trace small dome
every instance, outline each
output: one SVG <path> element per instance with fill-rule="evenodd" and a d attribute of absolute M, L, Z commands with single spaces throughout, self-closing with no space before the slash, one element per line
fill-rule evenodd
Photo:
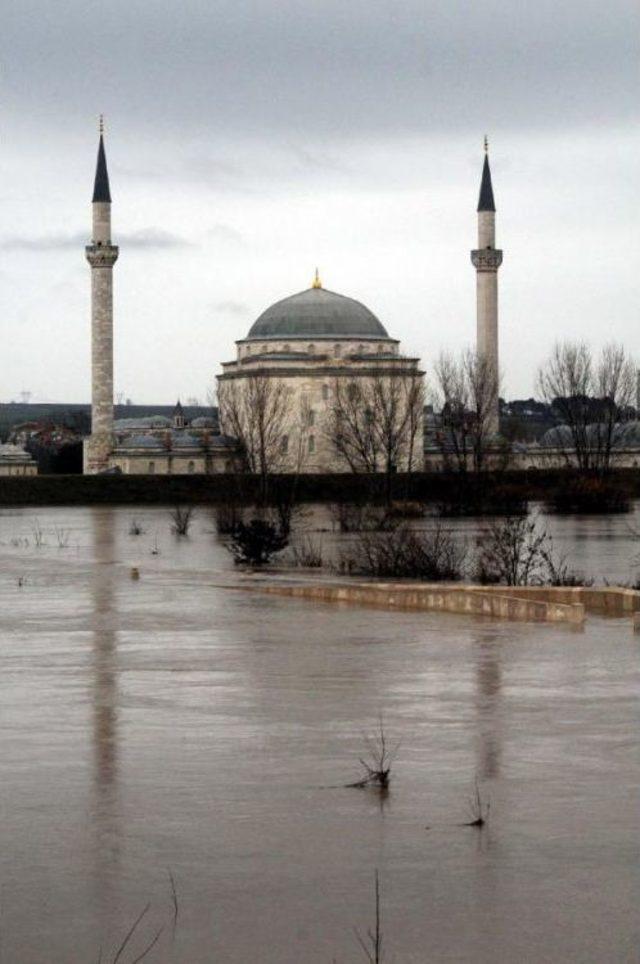
<path fill-rule="evenodd" d="M 161 440 L 149 435 L 142 435 L 140 436 L 130 436 L 125 438 L 121 443 L 121 447 L 132 448 L 140 448 L 159 449 L 163 448 Z"/>
<path fill-rule="evenodd" d="M 202 444 L 199 438 L 186 434 L 179 434 L 175 433 L 172 438 L 173 444 L 177 448 L 191 448 L 198 447 Z"/>
<path fill-rule="evenodd" d="M 159 415 L 154 415 L 150 416 L 133 418 L 125 418 L 114 420 L 114 430 L 128 430 L 169 427 L 171 423 L 170 419 L 165 416 Z"/>
<path fill-rule="evenodd" d="M 640 448 L 640 422 L 634 420 L 627 423 L 617 423 L 615 427 L 614 438 L 614 446 L 619 449 L 635 449 Z"/>
<path fill-rule="evenodd" d="M 613 447 L 620 450 L 640 448 L 640 422 L 634 420 L 626 423 L 617 423 L 613 426 L 611 439 Z M 570 427 L 564 423 L 549 430 L 540 438 L 539 443 L 541 447 L 552 448 L 573 448 L 573 435 Z M 595 448 L 605 443 L 608 435 L 609 429 L 606 424 L 598 423 L 589 423 L 585 429 L 586 441 Z"/>
<path fill-rule="evenodd" d="M 545 432 L 539 440 L 540 447 L 547 448 L 564 448 L 572 445 L 572 435 L 569 426 L 563 424 L 554 427 Z"/>
<path fill-rule="evenodd" d="M 247 336 L 247 340 L 297 338 L 303 339 L 339 337 L 385 339 L 389 337 L 384 327 L 374 314 L 363 304 L 353 299 L 319 287 L 313 287 L 275 303 L 264 311 L 252 326 Z"/>

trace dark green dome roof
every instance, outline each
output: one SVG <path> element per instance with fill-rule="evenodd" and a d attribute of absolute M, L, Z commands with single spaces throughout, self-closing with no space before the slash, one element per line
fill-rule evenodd
<path fill-rule="evenodd" d="M 335 337 L 389 339 L 387 331 L 374 314 L 360 302 L 320 287 L 313 287 L 275 303 L 263 312 L 250 329 L 246 339 L 319 338 L 331 338 Z"/>

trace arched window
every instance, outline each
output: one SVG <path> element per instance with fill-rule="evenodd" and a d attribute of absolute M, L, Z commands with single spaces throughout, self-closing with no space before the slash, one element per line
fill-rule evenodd
<path fill-rule="evenodd" d="M 194 474 L 195 470 L 195 462 L 193 461 L 189 461 L 188 466 L 188 473 L 190 474 Z"/>
<path fill-rule="evenodd" d="M 283 435 L 280 441 L 280 446 L 281 454 L 286 455 L 288 451 L 288 435 Z"/>
<path fill-rule="evenodd" d="M 329 396 L 329 386 L 325 384 L 322 387 L 322 397 L 324 401 L 328 400 Z"/>
<path fill-rule="evenodd" d="M 310 435 L 308 439 L 308 450 L 309 454 L 313 454 L 315 451 L 315 439 L 313 435 Z"/>
<path fill-rule="evenodd" d="M 148 474 L 154 474 L 155 472 L 155 462 L 151 461 L 148 464 Z"/>
<path fill-rule="evenodd" d="M 308 425 L 309 427 L 313 427 L 315 423 L 315 414 L 314 410 L 310 409 L 308 413 Z"/>
<path fill-rule="evenodd" d="M 341 345 L 339 344 L 335 344 L 334 347 L 334 356 L 338 359 L 341 355 Z"/>
<path fill-rule="evenodd" d="M 313 354 L 315 353 L 315 345 L 313 344 L 309 344 L 308 347 L 308 353 L 312 355 Z"/>
<path fill-rule="evenodd" d="M 285 344 L 282 349 L 283 352 L 285 353 L 289 353 L 290 351 L 290 346 L 289 344 Z"/>
<path fill-rule="evenodd" d="M 363 344 L 359 344 L 361 345 L 358 345 L 358 354 L 361 355 L 364 353 L 365 349 Z"/>

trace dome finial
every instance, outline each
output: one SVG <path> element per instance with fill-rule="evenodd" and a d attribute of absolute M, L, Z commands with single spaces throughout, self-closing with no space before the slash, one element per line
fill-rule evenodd
<path fill-rule="evenodd" d="M 484 140 L 484 150 L 485 154 L 488 154 L 489 143 L 488 141 L 488 137 L 485 133 Z"/>
<path fill-rule="evenodd" d="M 312 288 L 317 289 L 322 289 L 322 283 L 320 279 L 319 272 L 318 268 L 316 266 L 314 279 L 312 283 Z"/>

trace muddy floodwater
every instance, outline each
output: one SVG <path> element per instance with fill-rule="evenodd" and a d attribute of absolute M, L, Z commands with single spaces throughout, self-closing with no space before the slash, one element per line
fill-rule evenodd
<path fill-rule="evenodd" d="M 0 513 L 0 816 L 0 961 L 5 964 L 111 963 L 130 926 L 149 904 L 119 963 L 132 964 L 160 932 L 144 962 L 308 964 L 366 961 L 355 932 L 364 937 L 374 921 L 373 872 L 379 870 L 385 960 L 400 962 L 632 962 L 638 961 L 640 800 L 638 640 L 627 619 L 588 618 L 583 630 L 557 624 L 519 624 L 445 614 L 391 612 L 269 596 L 225 587 L 242 581 L 215 532 L 208 509 L 199 510 L 187 539 L 171 535 L 166 508 L 3 509 Z M 626 518 L 556 520 L 553 535 L 574 564 L 600 579 L 630 580 L 638 547 Z M 360 776 L 359 759 L 381 713 L 390 743 L 398 744 L 389 796 L 343 787 Z M 491 809 L 483 829 L 461 826 L 471 818 L 468 803 L 476 778 Z M 473 538 L 478 523 L 455 523 Z M 134 515 L 145 532 L 128 534 Z"/>

